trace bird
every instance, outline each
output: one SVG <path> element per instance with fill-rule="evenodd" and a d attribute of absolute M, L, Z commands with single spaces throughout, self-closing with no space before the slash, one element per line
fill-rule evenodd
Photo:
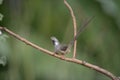
<path fill-rule="evenodd" d="M 80 28 L 77 32 L 76 36 L 74 37 L 73 38 L 68 44 L 61 44 L 57 38 L 53 36 L 52 35 L 51 40 L 54 46 L 54 53 L 60 55 L 64 55 L 70 52 L 71 48 L 74 44 L 75 40 L 77 40 L 77 39 L 80 35 L 86 28 L 87 26 L 93 18 L 94 17 L 91 17 L 89 18 L 83 22 L 83 23 Z"/>

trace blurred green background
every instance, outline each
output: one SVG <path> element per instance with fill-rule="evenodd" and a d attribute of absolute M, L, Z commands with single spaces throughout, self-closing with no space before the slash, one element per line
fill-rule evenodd
<path fill-rule="evenodd" d="M 80 36 L 78 40 L 77 53 L 77 58 L 99 66 L 103 68 L 108 70 L 117 76 L 120 76 L 120 0 L 67 0 L 68 2 L 72 7 L 74 11 L 77 21 L 77 23 L 78 29 L 84 20 L 92 16 L 96 17 L 90 22 L 89 26 Z M 54 51 L 54 48 L 50 39 L 51 36 L 56 36 L 61 42 L 66 43 L 67 43 L 72 39 L 73 35 L 73 26 L 71 17 L 69 11 L 66 7 L 63 2 L 63 0 L 4 0 L 2 5 L 0 5 L 0 11 L 4 16 L 3 20 L 1 22 L 0 20 L 0 25 L 4 26 L 8 28 L 14 32 L 18 34 L 32 42 L 44 48 L 49 50 Z M 12 37 L 11 37 L 5 33 L 4 34 L 0 36 L 0 60 L 1 58 L 0 67 L 0 80 L 109 80 L 111 79 L 91 69 L 89 69 L 80 65 L 75 64 L 63 61 L 60 60 L 45 54 L 31 47 Z M 72 53 L 67 55 L 68 57 L 72 57 Z"/>

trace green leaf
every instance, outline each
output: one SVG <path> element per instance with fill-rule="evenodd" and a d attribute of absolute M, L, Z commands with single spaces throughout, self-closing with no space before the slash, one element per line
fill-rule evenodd
<path fill-rule="evenodd" d="M 0 29 L 0 35 L 2 35 L 2 31 Z"/>
<path fill-rule="evenodd" d="M 0 0 L 0 6 L 3 2 L 3 0 Z"/>
<path fill-rule="evenodd" d="M 4 16 L 0 13 L 0 20 L 1 22 Z"/>
<path fill-rule="evenodd" d="M 2 41 L 6 41 L 6 38 L 8 38 L 8 36 L 4 34 L 1 33 L 0 38 L 1 43 L 0 41 L 1 44 Z"/>
<path fill-rule="evenodd" d="M 7 57 L 5 56 L 1 56 L 0 59 L 0 65 L 1 65 L 5 66 L 7 63 Z"/>

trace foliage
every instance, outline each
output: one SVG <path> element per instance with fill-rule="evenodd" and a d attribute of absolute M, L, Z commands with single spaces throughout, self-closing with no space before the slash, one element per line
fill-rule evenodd
<path fill-rule="evenodd" d="M 1 20 L 2 22 L 3 16 L 0 12 L 0 22 Z M 0 6 L 2 4 L 3 0 L 0 0 Z"/>
<path fill-rule="evenodd" d="M 0 6 L 3 2 L 3 0 L 0 0 Z"/>
<path fill-rule="evenodd" d="M 3 16 L 0 12 L 0 21 L 2 21 L 3 17 Z"/>

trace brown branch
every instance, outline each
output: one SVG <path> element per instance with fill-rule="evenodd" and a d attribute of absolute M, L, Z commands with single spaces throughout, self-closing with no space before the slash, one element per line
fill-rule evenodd
<path fill-rule="evenodd" d="M 52 52 L 41 47 L 29 41 L 22 37 L 17 34 L 16 34 L 10 30 L 4 27 L 0 27 L 0 30 L 3 31 L 4 31 L 9 34 L 9 35 L 14 37 L 19 40 L 32 47 L 47 54 L 60 59 L 65 61 L 74 63 L 82 65 L 91 69 L 96 70 L 96 71 L 101 73 L 107 76 L 113 80 L 120 80 L 120 78 L 115 76 L 115 75 L 104 69 L 92 64 L 86 62 L 78 59 L 73 58 L 69 58 L 65 57 L 55 54 L 53 53 L 55 52 Z"/>
<path fill-rule="evenodd" d="M 70 11 L 73 23 L 74 31 L 74 38 L 76 36 L 77 30 L 76 18 L 73 11 L 71 7 L 66 0 L 64 0 L 64 3 L 69 10 Z M 77 41 L 75 39 L 74 45 L 73 54 L 73 58 L 77 57 L 76 56 L 76 51 Z"/>

